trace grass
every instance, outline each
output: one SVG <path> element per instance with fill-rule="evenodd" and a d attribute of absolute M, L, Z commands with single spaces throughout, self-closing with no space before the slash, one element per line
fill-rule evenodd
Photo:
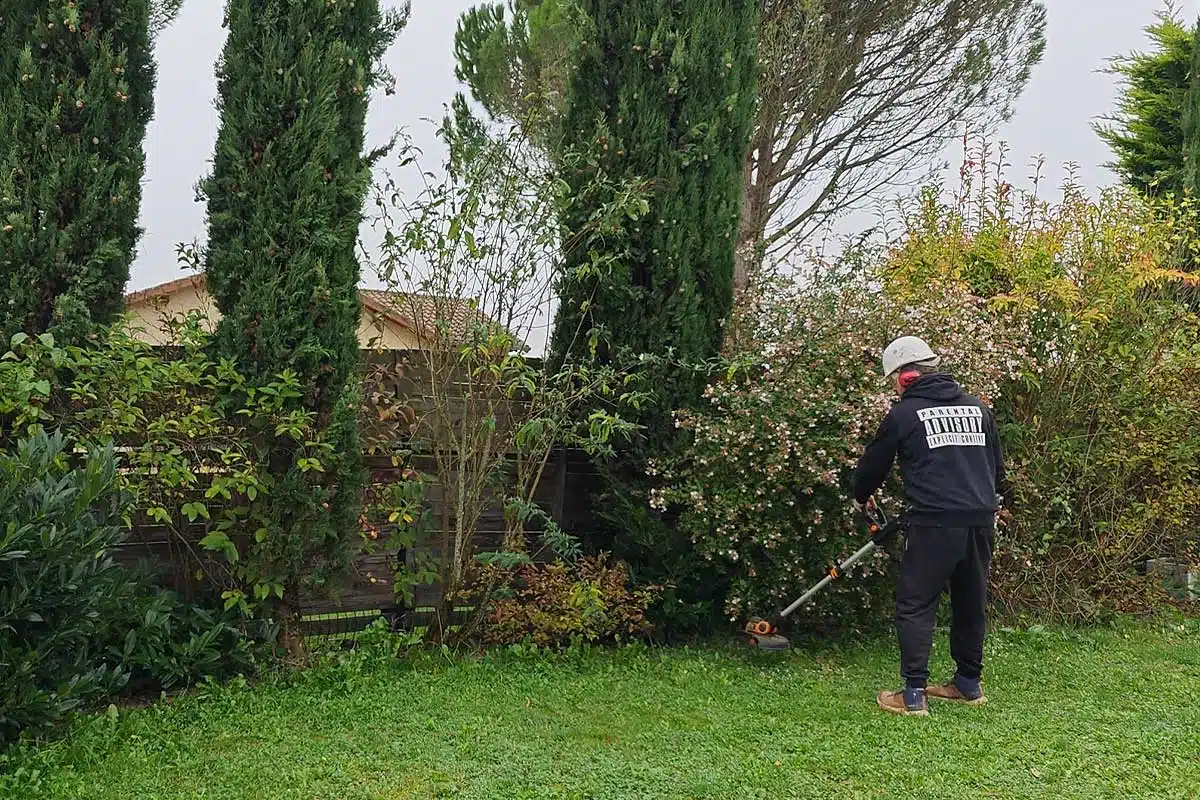
<path fill-rule="evenodd" d="M 991 798 L 1200 798 L 1200 628 L 1192 623 L 1089 632 L 1003 631 L 990 638 L 987 707 L 934 706 L 931 719 L 892 718 L 874 708 L 874 690 L 895 683 L 895 655 L 890 641 L 775 656 L 730 650 L 622 650 L 544 658 L 506 654 L 467 659 L 426 656 L 394 665 L 360 659 L 252 687 L 207 688 L 173 702 L 91 718 L 61 741 L 15 757 L 24 770 L 25 788 L 0 781 L 0 796 L 80 800 L 195 798 L 284 800 L 414 798 Z M 943 637 L 934 658 L 940 675 L 948 669 Z M 33 770 L 40 771 L 40 787 L 27 783 Z"/>

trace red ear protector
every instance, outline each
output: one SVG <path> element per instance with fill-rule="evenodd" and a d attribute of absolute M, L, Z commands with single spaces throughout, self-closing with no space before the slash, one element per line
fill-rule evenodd
<path fill-rule="evenodd" d="M 902 392 L 911 387 L 921 376 L 921 373 L 915 370 L 901 372 L 897 379 Z"/>

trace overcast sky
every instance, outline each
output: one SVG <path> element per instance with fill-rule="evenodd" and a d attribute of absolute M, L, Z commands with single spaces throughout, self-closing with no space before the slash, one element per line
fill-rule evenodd
<path fill-rule="evenodd" d="M 1163 4 L 1160 0 L 1046 0 L 1049 12 L 1048 51 L 1021 100 L 1013 120 L 1000 132 L 1009 147 L 1016 180 L 1029 172 L 1023 167 L 1039 154 L 1045 156 L 1050 177 L 1060 180 L 1064 163 L 1076 163 L 1083 183 L 1093 189 L 1112 183 L 1112 175 L 1101 166 L 1110 156 L 1091 128 L 1092 121 L 1112 109 L 1115 92 L 1112 77 L 1101 72 L 1110 57 L 1145 47 L 1143 30 Z M 194 184 L 207 172 L 217 132 L 214 65 L 224 40 L 221 0 L 187 0 L 180 19 L 160 37 L 157 47 L 159 66 L 156 112 L 147 140 L 148 163 L 142 212 L 144 232 L 129 289 L 141 289 L 178 277 L 175 245 L 204 237 L 203 205 L 195 202 Z M 397 94 L 374 100 L 369 125 L 371 143 L 385 142 L 393 130 L 403 128 L 437 163 L 437 150 L 430 118 L 438 118 L 457 87 L 453 72 L 452 44 L 457 16 L 478 0 L 414 0 L 411 20 L 388 56 L 389 65 L 397 79 Z M 1189 0 L 1178 5 L 1190 19 L 1200 8 L 1200 0 Z"/>

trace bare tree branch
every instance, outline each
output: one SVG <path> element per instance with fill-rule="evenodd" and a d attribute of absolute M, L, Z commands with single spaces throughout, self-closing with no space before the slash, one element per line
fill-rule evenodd
<path fill-rule="evenodd" d="M 763 0 L 760 36 L 761 69 L 759 131 L 747 160 L 747 185 L 739 242 L 739 262 L 734 284 L 743 287 L 755 257 L 786 253 L 831 221 L 911 171 L 916 163 L 927 169 L 931 159 L 966 126 L 984 132 L 1008 116 L 1044 48 L 1045 10 L 1039 2 L 1025 0 Z"/>

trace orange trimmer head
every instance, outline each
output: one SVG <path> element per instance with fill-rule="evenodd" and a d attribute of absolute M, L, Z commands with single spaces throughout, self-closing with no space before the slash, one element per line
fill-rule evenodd
<path fill-rule="evenodd" d="M 787 638 L 779 634 L 776 626 L 769 621 L 759 618 L 752 618 L 746 624 L 744 629 L 749 645 L 761 650 L 775 652 L 786 650 L 790 648 L 790 643 Z"/>

